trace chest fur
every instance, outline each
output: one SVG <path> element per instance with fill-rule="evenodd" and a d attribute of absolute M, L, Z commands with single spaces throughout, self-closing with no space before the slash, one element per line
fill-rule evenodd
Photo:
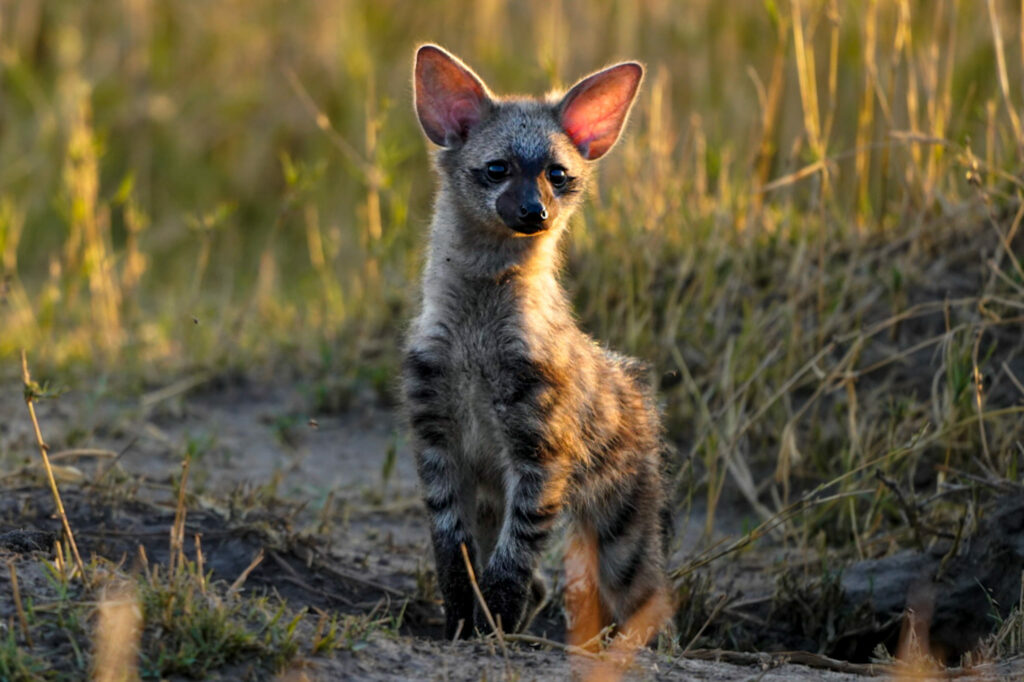
<path fill-rule="evenodd" d="M 523 303 L 512 283 L 488 282 L 477 286 L 467 284 L 454 291 L 437 292 L 426 300 L 423 311 L 415 323 L 407 351 L 425 358 L 436 367 L 430 392 L 420 392 L 432 400 L 434 409 L 443 413 L 449 425 L 449 437 L 459 454 L 471 460 L 495 459 L 495 451 L 505 447 L 504 420 L 511 405 L 521 399 L 521 379 L 538 360 L 538 344 L 530 336 Z M 417 402 L 417 395 L 407 395 L 407 401 Z"/>

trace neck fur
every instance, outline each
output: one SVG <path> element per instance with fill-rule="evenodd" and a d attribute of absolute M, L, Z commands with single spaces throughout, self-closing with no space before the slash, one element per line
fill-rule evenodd
<path fill-rule="evenodd" d="M 425 278 L 430 279 L 452 275 L 462 278 L 499 281 L 513 275 L 527 283 L 535 280 L 542 286 L 555 279 L 559 263 L 558 241 L 564 227 L 564 217 L 541 234 L 530 236 L 516 236 L 507 227 L 477 224 L 472 217 L 464 214 L 443 199 L 439 198 L 432 227 Z"/>

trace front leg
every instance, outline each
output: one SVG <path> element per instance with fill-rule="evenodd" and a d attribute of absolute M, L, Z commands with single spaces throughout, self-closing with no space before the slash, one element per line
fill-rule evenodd
<path fill-rule="evenodd" d="M 416 461 L 425 505 L 429 514 L 438 583 L 443 598 L 446 618 L 445 637 L 452 640 L 458 632 L 465 638 L 472 634 L 474 606 L 474 595 L 460 545 L 465 543 L 472 562 L 476 553 L 475 545 L 466 525 L 465 510 L 471 508 L 475 487 L 465 482 L 452 454 L 452 444 L 455 440 L 454 425 L 446 398 L 449 394 L 445 364 L 439 357 L 423 349 L 411 349 L 403 361 L 403 393 L 415 441 Z"/>
<path fill-rule="evenodd" d="M 474 596 L 461 545 L 466 545 L 471 561 L 475 563 L 476 548 L 460 512 L 463 505 L 460 505 L 458 479 L 445 452 L 437 448 L 427 447 L 417 455 L 417 464 L 423 492 L 424 503 L 430 516 L 432 541 L 439 587 L 444 601 L 445 617 L 445 637 L 449 640 L 454 639 L 457 633 L 464 638 L 471 636 L 473 627 Z M 462 490 L 463 495 L 469 491 Z"/>
<path fill-rule="evenodd" d="M 495 549 L 480 580 L 481 592 L 493 617 L 504 632 L 516 632 L 526 628 L 534 611 L 541 606 L 544 598 L 543 584 L 535 574 L 540 554 L 562 507 L 561 492 L 563 478 L 540 463 L 524 464 L 512 464 L 506 474 L 506 503 L 503 522 Z M 483 633 L 491 630 L 483 613 L 478 610 L 476 617 L 476 627 Z"/>

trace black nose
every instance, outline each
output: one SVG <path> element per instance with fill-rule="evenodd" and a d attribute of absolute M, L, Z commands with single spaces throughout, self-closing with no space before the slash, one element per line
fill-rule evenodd
<path fill-rule="evenodd" d="M 545 207 L 540 201 L 533 200 L 529 200 L 519 205 L 518 213 L 521 220 L 526 223 L 539 224 L 544 222 L 548 218 L 548 213 Z"/>

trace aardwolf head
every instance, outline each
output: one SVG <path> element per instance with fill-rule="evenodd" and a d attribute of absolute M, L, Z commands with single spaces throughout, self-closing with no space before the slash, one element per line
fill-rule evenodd
<path fill-rule="evenodd" d="M 605 155 L 616 142 L 626 121 L 643 76 L 643 67 L 634 61 L 617 64 L 582 79 L 564 94 L 543 98 L 495 96 L 469 67 L 439 46 L 421 45 L 416 54 L 414 80 L 416 110 L 425 135 L 442 149 L 437 158 L 443 190 L 453 194 L 453 206 L 475 226 L 503 237 L 530 237 L 562 228 L 582 196 L 593 162 Z"/>

